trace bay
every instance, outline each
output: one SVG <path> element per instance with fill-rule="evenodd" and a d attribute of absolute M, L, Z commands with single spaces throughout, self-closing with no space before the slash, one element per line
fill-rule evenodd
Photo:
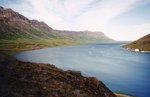
<path fill-rule="evenodd" d="M 13 56 L 21 60 L 25 60 L 31 62 L 43 63 L 54 64 L 55 66 L 64 70 L 70 70 L 81 71 L 82 74 L 89 77 L 92 76 L 96 77 L 104 83 L 107 87 L 113 91 L 129 94 L 140 97 L 149 97 L 150 95 L 150 53 L 135 52 L 126 50 L 120 47 L 122 45 L 128 43 L 126 42 L 115 42 L 113 43 L 96 43 L 85 45 L 70 46 L 66 46 L 51 48 L 47 48 L 23 52 L 14 54 Z"/>

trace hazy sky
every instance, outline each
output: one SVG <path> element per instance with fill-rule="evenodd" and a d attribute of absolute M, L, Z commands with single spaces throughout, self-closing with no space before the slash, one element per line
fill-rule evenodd
<path fill-rule="evenodd" d="M 42 21 L 46 23 L 51 27 L 55 29 L 68 30 L 74 30 L 78 31 L 83 30 L 97 31 L 101 31 L 111 38 L 117 40 L 135 40 L 145 35 L 150 33 L 150 0 L 0 0 L 0 6 L 2 6 L 6 8 L 11 8 L 16 11 L 29 18 L 30 19 L 36 19 Z"/>

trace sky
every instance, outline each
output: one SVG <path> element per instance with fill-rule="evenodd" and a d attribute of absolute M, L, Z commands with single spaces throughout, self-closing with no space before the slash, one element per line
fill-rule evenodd
<path fill-rule="evenodd" d="M 150 0 L 0 0 L 0 6 L 2 6 L 6 8 L 10 8 L 16 11 L 30 19 L 35 19 L 40 21 L 44 21 L 46 23 L 51 27 L 54 29 L 64 30 L 68 30 L 81 31 L 85 30 L 94 31 L 98 31 L 102 32 L 107 36 L 115 40 L 124 41 L 131 41 L 136 40 L 141 37 L 145 35 L 150 33 Z"/>

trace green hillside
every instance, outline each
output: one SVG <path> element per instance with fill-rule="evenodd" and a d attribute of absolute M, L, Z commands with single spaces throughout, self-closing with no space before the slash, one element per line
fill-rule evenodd
<path fill-rule="evenodd" d="M 0 53 L 4 53 L 5 54 L 9 53 L 18 52 L 22 51 L 35 49 L 47 47 L 51 47 L 65 45 L 70 45 L 81 44 L 81 42 L 78 42 L 62 35 L 57 34 L 54 30 L 47 25 L 45 23 L 34 20 L 30 20 L 16 12 L 12 11 L 11 9 L 7 9 L 0 7 Z"/>
<path fill-rule="evenodd" d="M 126 45 L 124 45 L 121 47 L 127 48 L 132 50 L 135 49 L 139 49 L 141 51 L 150 51 L 150 34 L 147 35 L 137 40 Z"/>
<path fill-rule="evenodd" d="M 78 33 L 75 31 L 67 31 L 55 30 L 53 29 L 43 22 L 40 22 L 36 20 L 30 20 L 22 15 L 10 9 L 6 9 L 2 7 L 0 7 L 0 53 L 9 53 L 18 52 L 22 51 L 35 49 L 47 47 L 51 47 L 65 45 L 71 45 L 82 44 L 94 42 L 100 41 L 98 42 L 105 41 L 113 41 L 107 37 L 102 33 L 89 32 L 87 33 L 80 31 L 80 33 Z"/>

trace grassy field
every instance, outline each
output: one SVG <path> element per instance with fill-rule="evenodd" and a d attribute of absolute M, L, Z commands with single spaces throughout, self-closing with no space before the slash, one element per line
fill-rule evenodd
<path fill-rule="evenodd" d="M 62 46 L 69 45 L 75 45 L 82 44 L 86 44 L 87 43 L 76 42 L 78 41 L 65 40 L 59 39 L 61 40 L 57 39 L 59 40 L 53 39 L 49 40 L 45 39 L 46 40 L 42 39 L 41 40 L 31 39 L 24 39 L 8 40 L 0 39 L 0 53 L 3 54 L 10 54 L 18 52 L 30 50 L 43 48 L 50 47 Z"/>

